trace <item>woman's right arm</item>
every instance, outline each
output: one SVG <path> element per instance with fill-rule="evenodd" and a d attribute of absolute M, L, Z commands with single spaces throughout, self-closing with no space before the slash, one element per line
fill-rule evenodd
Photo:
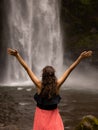
<path fill-rule="evenodd" d="M 8 54 L 15 56 L 16 58 L 26 71 L 31 79 L 38 88 L 41 89 L 41 82 L 32 71 L 28 66 L 21 56 L 20 55 L 17 50 L 16 50 L 9 48 L 8 49 Z"/>

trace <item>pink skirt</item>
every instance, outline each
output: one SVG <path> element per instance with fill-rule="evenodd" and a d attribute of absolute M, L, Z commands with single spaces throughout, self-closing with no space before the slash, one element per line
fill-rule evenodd
<path fill-rule="evenodd" d="M 62 120 L 60 115 L 59 112 L 58 108 L 53 110 L 43 110 L 37 107 L 36 108 L 34 120 L 33 130 L 64 130 L 64 128 Z"/>

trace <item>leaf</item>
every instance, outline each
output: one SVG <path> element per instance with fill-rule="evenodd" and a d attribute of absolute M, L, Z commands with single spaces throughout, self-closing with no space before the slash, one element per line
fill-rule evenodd
<path fill-rule="evenodd" d="M 81 3 L 86 5 L 90 4 L 91 0 L 80 0 Z"/>

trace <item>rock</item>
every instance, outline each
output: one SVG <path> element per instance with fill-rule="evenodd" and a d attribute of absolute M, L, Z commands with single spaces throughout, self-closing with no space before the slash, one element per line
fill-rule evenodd
<path fill-rule="evenodd" d="M 76 126 L 75 130 L 98 130 L 98 119 L 95 117 L 91 115 L 86 115 L 88 116 L 83 117 L 82 121 Z"/>
<path fill-rule="evenodd" d="M 12 96 L 6 91 L 2 92 L 0 90 L 0 127 L 3 123 L 5 127 L 6 126 L 10 124 L 15 124 L 16 121 L 18 121 L 20 112 L 18 108 L 18 104 Z"/>
<path fill-rule="evenodd" d="M 0 130 L 20 130 L 16 127 L 18 126 L 13 125 L 10 125 L 6 126 L 2 126 L 1 125 Z"/>

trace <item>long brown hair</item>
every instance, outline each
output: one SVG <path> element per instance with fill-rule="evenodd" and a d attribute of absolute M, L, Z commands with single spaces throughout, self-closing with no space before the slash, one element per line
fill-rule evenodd
<path fill-rule="evenodd" d="M 44 98 L 52 98 L 55 94 L 56 96 L 56 89 L 57 83 L 57 79 L 55 75 L 55 69 L 51 66 L 45 66 L 47 67 L 43 68 L 42 79 L 42 89 L 40 95 Z"/>

